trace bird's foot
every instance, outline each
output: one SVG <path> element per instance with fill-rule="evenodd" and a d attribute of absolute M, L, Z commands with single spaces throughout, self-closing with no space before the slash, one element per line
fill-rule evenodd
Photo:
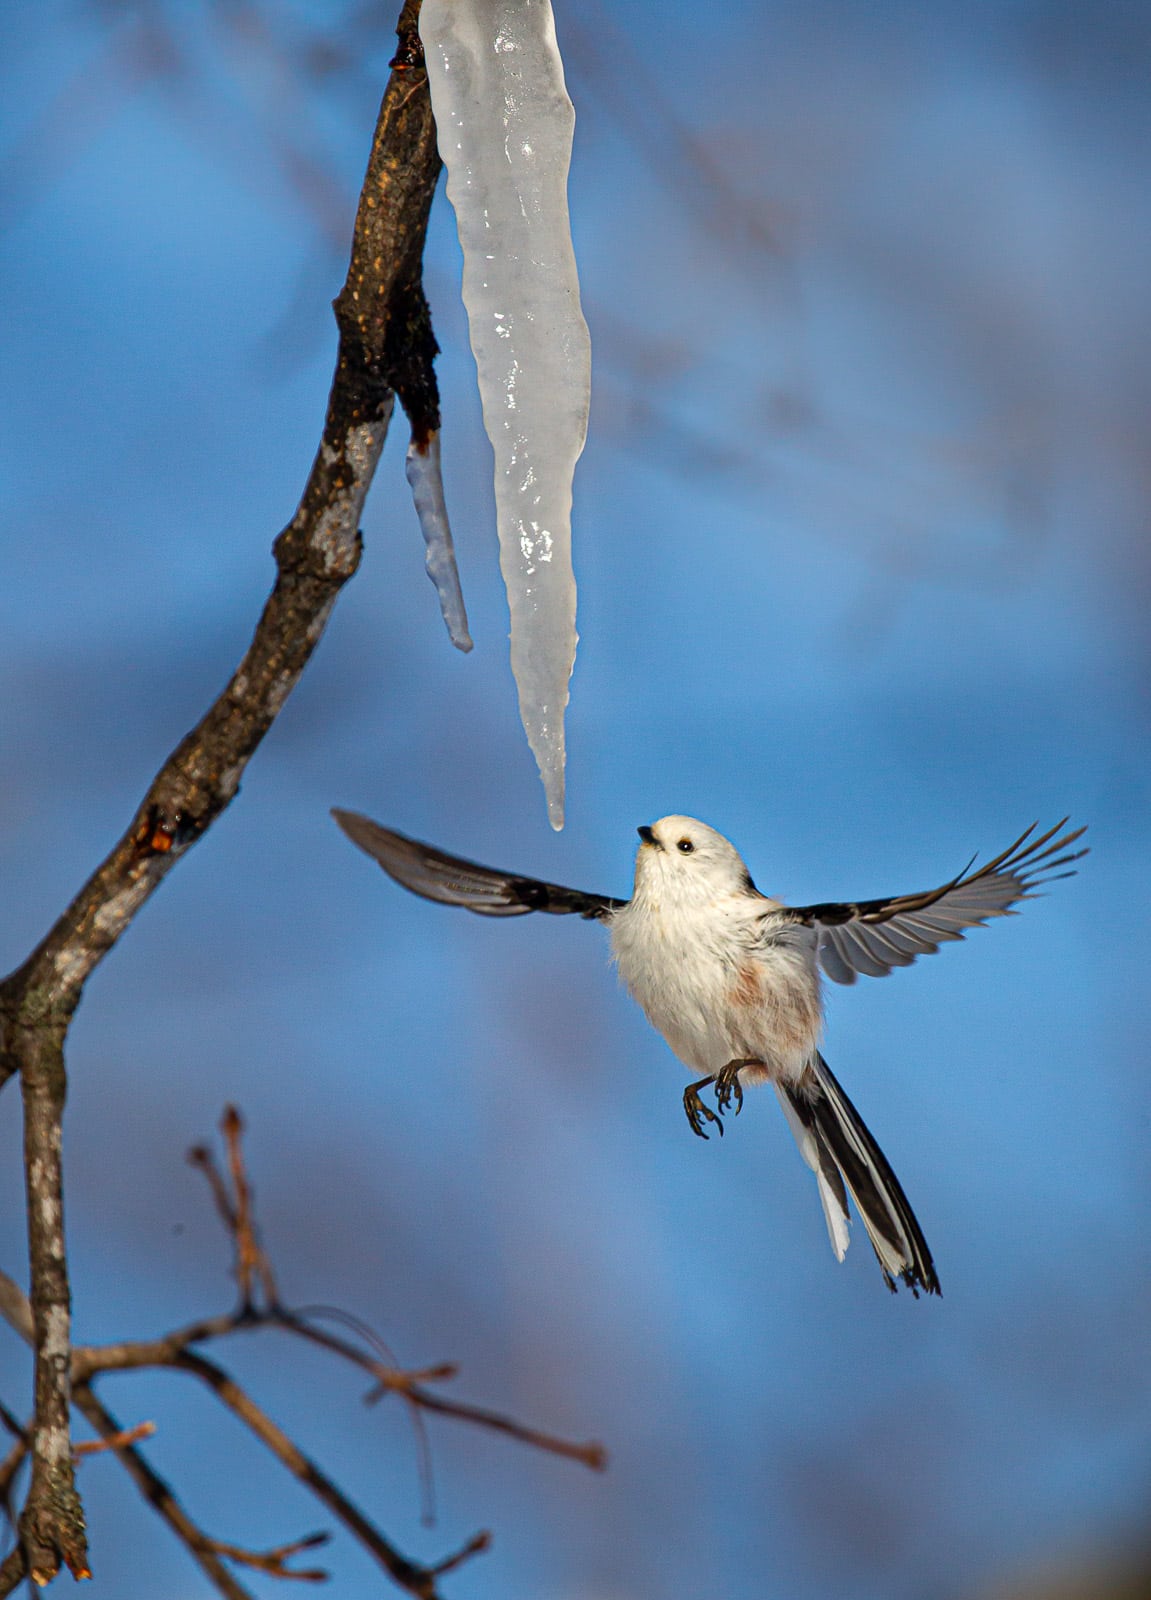
<path fill-rule="evenodd" d="M 742 1111 L 743 1099 L 743 1088 L 739 1078 L 739 1071 L 749 1063 L 742 1059 L 736 1059 L 724 1066 L 714 1079 L 716 1106 L 721 1115 L 733 1106 L 736 1116 Z"/>
<path fill-rule="evenodd" d="M 693 1132 L 704 1140 L 709 1137 L 704 1128 L 704 1121 L 715 1124 L 721 1137 L 724 1131 L 721 1117 L 704 1104 L 699 1093 L 700 1089 L 707 1087 L 716 1081 L 712 1076 L 708 1076 L 687 1087 L 683 1094 L 684 1110 Z"/>

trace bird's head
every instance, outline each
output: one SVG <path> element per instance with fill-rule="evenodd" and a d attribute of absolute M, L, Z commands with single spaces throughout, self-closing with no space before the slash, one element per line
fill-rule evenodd
<path fill-rule="evenodd" d="M 663 896 L 684 900 L 708 900 L 723 894 L 754 891 L 754 886 L 744 863 L 733 845 L 719 833 L 702 822 L 687 816 L 670 815 L 651 825 L 638 827 L 641 844 L 637 853 L 635 879 L 636 892 L 653 891 Z"/>

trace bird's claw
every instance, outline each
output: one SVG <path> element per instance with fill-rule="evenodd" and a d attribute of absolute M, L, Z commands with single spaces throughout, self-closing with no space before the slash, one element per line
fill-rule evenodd
<path fill-rule="evenodd" d="M 693 1132 L 698 1136 L 706 1140 L 709 1136 L 704 1127 L 704 1121 L 715 1124 L 721 1137 L 725 1131 L 721 1117 L 701 1100 L 699 1090 L 708 1086 L 715 1081 L 712 1077 L 707 1077 L 687 1087 L 683 1094 L 684 1110 Z"/>
<path fill-rule="evenodd" d="M 715 1096 L 717 1108 L 721 1114 L 734 1105 L 734 1114 L 738 1115 L 742 1110 L 744 1094 L 739 1077 L 739 1072 L 744 1063 L 740 1061 L 731 1061 L 715 1077 Z"/>

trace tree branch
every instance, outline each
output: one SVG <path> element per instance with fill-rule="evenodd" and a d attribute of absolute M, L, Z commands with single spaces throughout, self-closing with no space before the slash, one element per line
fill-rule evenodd
<path fill-rule="evenodd" d="M 135 1444 L 121 1442 L 110 1445 L 145 1500 L 167 1524 L 189 1551 L 207 1576 L 226 1600 L 253 1600 L 252 1593 L 237 1582 L 221 1558 L 214 1543 L 185 1511 L 168 1483 L 158 1474 Z M 103 1405 L 86 1383 L 77 1383 L 73 1390 L 73 1402 L 104 1440 L 112 1441 L 123 1432 L 121 1424 Z"/>
<path fill-rule="evenodd" d="M 427 1567 L 409 1560 L 256 1403 L 226 1370 L 191 1346 L 237 1333 L 273 1327 L 314 1343 L 365 1371 L 374 1381 L 374 1393 L 396 1392 L 417 1414 L 430 1410 L 471 1422 L 601 1470 L 606 1456 L 598 1444 L 578 1444 L 532 1429 L 498 1413 L 443 1399 L 424 1385 L 456 1375 L 455 1365 L 445 1363 L 413 1372 L 398 1368 L 371 1328 L 350 1314 L 331 1307 L 293 1310 L 279 1303 L 270 1261 L 260 1244 L 242 1144 L 243 1120 L 235 1107 L 228 1106 L 220 1122 L 228 1153 L 226 1177 L 208 1146 L 196 1146 L 190 1158 L 206 1175 L 216 1208 L 232 1240 L 241 1303 L 231 1312 L 199 1320 L 156 1339 L 74 1347 L 71 1354 L 71 1402 L 92 1422 L 107 1448 L 118 1456 L 141 1490 L 229 1600 L 244 1600 L 246 1593 L 221 1563 L 221 1557 L 284 1579 L 319 1581 L 319 1569 L 291 1569 L 285 1565 L 288 1556 L 317 1542 L 318 1536 L 261 1553 L 210 1538 L 192 1522 L 167 1484 L 153 1470 L 135 1444 L 151 1424 L 124 1431 L 96 1398 L 92 1387 L 98 1375 L 160 1367 L 197 1377 L 351 1531 L 401 1589 L 420 1600 L 440 1600 L 436 1580 L 489 1546 L 490 1535 L 482 1531 L 446 1559 Z M 34 1319 L 27 1295 L 10 1277 L 0 1271 L 0 1316 L 31 1345 L 35 1339 Z M 4 1464 L 9 1483 L 27 1453 L 29 1430 L 0 1406 L 0 1421 L 17 1441 Z M 0 1571 L 0 1600 L 27 1573 L 27 1542 Z M 360 1345 L 314 1324 L 318 1316 L 338 1317 L 361 1341 Z M 387 1363 L 361 1345 L 384 1351 Z M 102 1446 L 76 1447 L 88 1453 Z"/>
<path fill-rule="evenodd" d="M 457 1369 L 450 1362 L 412 1372 L 400 1369 L 391 1357 L 385 1362 L 349 1340 L 315 1324 L 319 1316 L 337 1317 L 364 1343 L 383 1350 L 377 1334 L 359 1319 L 334 1307 L 291 1309 L 280 1302 L 270 1261 L 259 1241 L 242 1145 L 243 1119 L 234 1105 L 226 1106 L 220 1126 L 226 1144 L 231 1191 L 209 1145 L 196 1145 L 187 1157 L 206 1177 L 217 1212 L 232 1239 L 240 1301 L 237 1311 L 193 1322 L 160 1338 L 73 1349 L 72 1381 L 85 1382 L 102 1373 L 179 1365 L 180 1357 L 193 1346 L 235 1333 L 273 1326 L 323 1348 L 364 1370 L 375 1382 L 366 1399 L 372 1404 L 388 1392 L 398 1394 L 413 1408 L 452 1417 L 508 1435 L 524 1443 L 579 1462 L 594 1470 L 604 1470 L 607 1454 L 598 1442 L 577 1443 L 527 1426 L 501 1413 L 444 1398 L 425 1387 L 426 1382 L 454 1378 Z M 0 1271 L 0 1314 L 22 1318 L 23 1293 Z M 258 1279 L 264 1302 L 259 1305 L 253 1293 Z"/>
<path fill-rule="evenodd" d="M 294 1442 L 242 1389 L 222 1367 L 200 1355 L 186 1351 L 170 1365 L 193 1375 L 210 1387 L 220 1401 L 279 1459 L 283 1466 L 315 1495 L 352 1532 L 399 1587 L 420 1600 L 441 1600 L 435 1585 L 436 1568 L 425 1568 L 408 1560 L 318 1466 Z M 486 1548 L 489 1541 L 485 1535 L 482 1544 L 474 1544 L 477 1550 Z"/>
<path fill-rule="evenodd" d="M 41 1028 L 47 1019 L 67 1025 L 88 978 L 183 853 L 200 838 L 234 797 L 246 766 L 302 673 L 322 634 L 338 593 L 358 567 L 361 550 L 359 520 L 385 438 L 395 392 L 416 387 L 412 368 L 424 371 L 430 335 L 411 308 L 419 283 L 428 214 L 440 167 L 422 57 L 417 68 L 407 59 L 393 72 L 384 96 L 357 214 L 349 273 L 335 306 L 340 342 L 323 434 L 298 510 L 274 544 L 278 576 L 246 655 L 217 701 L 166 761 L 149 788 L 126 833 L 23 965 L 0 984 L 0 1086 L 22 1066 L 24 1051 L 16 1033 Z M 419 0 L 406 0 L 398 28 L 402 41 L 414 30 Z"/>
<path fill-rule="evenodd" d="M 62 1122 L 66 1089 L 62 1026 L 49 1022 L 25 1031 L 21 1081 L 24 1107 L 24 1158 L 35 1360 L 31 1479 L 18 1527 L 31 1579 L 40 1586 L 52 1580 L 62 1560 L 76 1579 L 90 1577 L 83 1509 L 75 1485 L 70 1433 L 70 1298 L 63 1230 Z"/>
<path fill-rule="evenodd" d="M 360 517 L 386 435 L 396 390 L 421 413 L 437 409 L 430 365 L 435 346 L 420 283 L 427 218 L 439 169 L 433 120 L 415 29 L 419 0 L 406 0 L 398 28 L 402 47 L 384 96 L 359 206 L 347 281 L 335 305 L 339 336 L 337 360 L 321 442 L 296 514 L 274 543 L 277 577 L 247 652 L 219 699 L 162 766 L 119 842 L 22 966 L 0 984 L 0 1086 L 19 1072 L 23 1088 L 35 1399 L 31 1482 L 20 1524 L 28 1570 L 37 1583 L 49 1582 L 63 1560 L 78 1578 L 88 1573 L 83 1514 L 75 1488 L 69 1435 L 70 1297 L 65 1247 L 60 1146 L 66 1083 L 63 1042 L 87 980 L 176 862 L 207 830 L 237 794 L 242 774 L 314 652 L 340 590 L 357 570 L 361 552 Z"/>

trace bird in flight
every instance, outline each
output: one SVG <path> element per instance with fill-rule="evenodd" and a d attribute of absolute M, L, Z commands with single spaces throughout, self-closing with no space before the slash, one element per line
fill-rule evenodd
<path fill-rule="evenodd" d="M 497 918 L 536 912 L 577 915 L 606 924 L 622 981 L 681 1061 L 701 1076 L 684 1091 L 684 1108 L 694 1133 L 724 1132 L 723 1115 L 741 1110 L 745 1085 L 772 1082 L 803 1158 L 815 1174 L 833 1252 L 842 1262 L 849 1243 L 848 1192 L 855 1202 L 890 1290 L 900 1278 L 914 1293 L 940 1294 L 939 1280 L 922 1230 L 887 1159 L 821 1055 L 822 1009 L 820 970 L 837 983 L 852 984 L 858 975 L 884 976 L 1032 896 L 1037 885 L 1074 874 L 1063 870 L 1088 851 L 1070 849 L 1086 829 L 1063 832 L 1067 819 L 1039 836 L 1033 824 L 1012 846 L 976 870 L 973 863 L 937 889 L 894 897 L 793 907 L 760 892 L 735 847 L 711 827 L 691 817 L 672 815 L 639 829 L 633 896 L 628 902 L 477 865 L 383 827 L 360 814 L 337 809 L 332 814 L 347 836 L 403 887 L 426 898 Z M 708 1086 L 714 1090 L 714 1110 L 699 1095 Z"/>

